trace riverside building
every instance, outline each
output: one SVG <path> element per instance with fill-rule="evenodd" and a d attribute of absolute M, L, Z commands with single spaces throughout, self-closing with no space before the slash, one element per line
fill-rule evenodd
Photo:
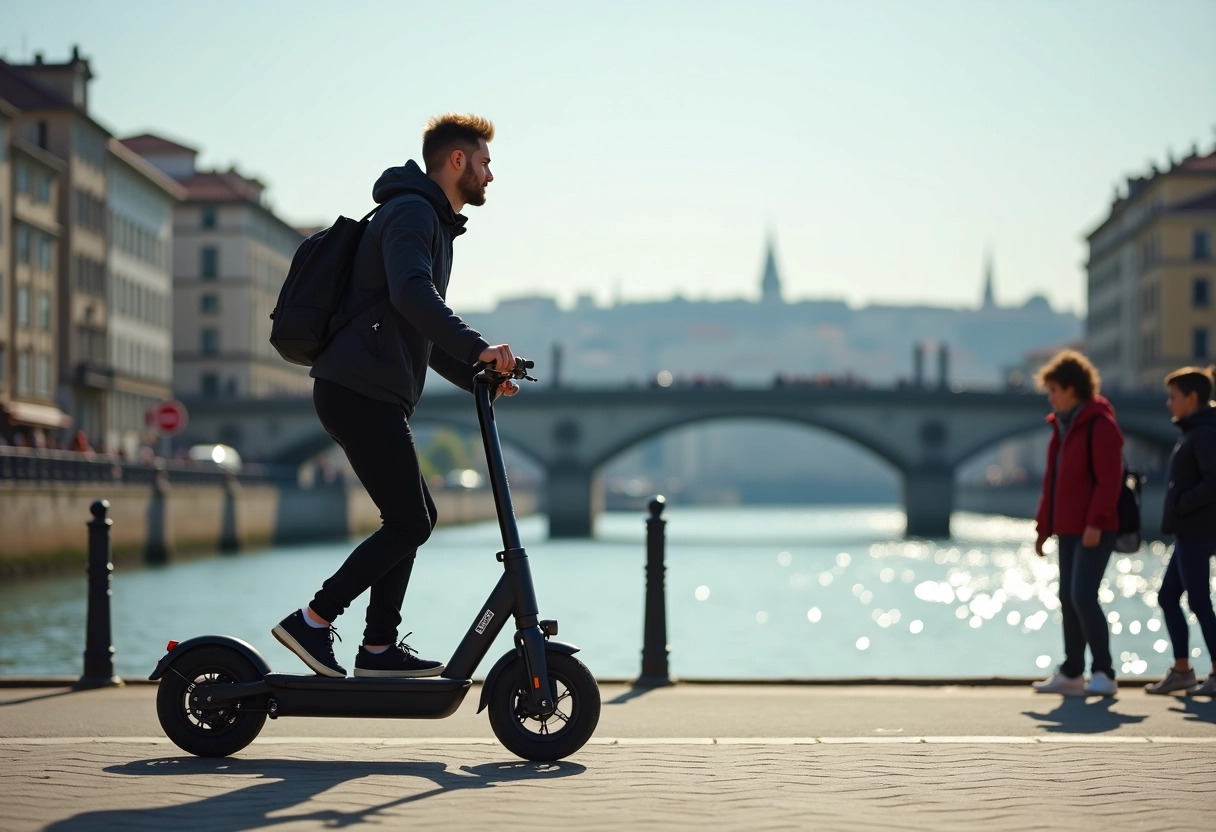
<path fill-rule="evenodd" d="M 266 203 L 263 183 L 233 170 L 199 170 L 196 165 L 197 149 L 148 133 L 126 139 L 124 145 L 179 182 L 185 195 L 174 212 L 174 389 L 185 396 L 264 397 L 308 393 L 312 387 L 307 368 L 286 364 L 268 343 L 270 316 L 291 260 L 304 236 L 276 215 Z"/>
<path fill-rule="evenodd" d="M 1128 180 L 1125 191 L 1116 194 L 1108 216 L 1088 236 L 1086 345 L 1090 357 L 1101 370 L 1104 386 L 1127 389 L 1160 389 L 1164 377 L 1171 369 L 1190 364 L 1206 365 L 1216 360 L 1216 258 L 1216 151 L 1201 157 L 1194 148 L 1189 156 L 1160 171 L 1155 166 L 1149 175 Z"/>

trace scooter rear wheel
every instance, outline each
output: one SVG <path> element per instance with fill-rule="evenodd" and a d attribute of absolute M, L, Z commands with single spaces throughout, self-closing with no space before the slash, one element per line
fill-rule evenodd
<path fill-rule="evenodd" d="M 157 697 L 157 712 L 160 723 L 168 738 L 184 751 L 200 757 L 219 757 L 231 755 L 244 748 L 258 735 L 266 720 L 266 713 L 247 710 L 248 703 L 232 702 L 220 708 L 200 708 L 190 701 L 192 696 L 202 686 L 256 680 L 261 676 L 249 660 L 236 651 L 222 647 L 201 647 L 191 651 L 172 664 L 160 681 Z"/>
<path fill-rule="evenodd" d="M 505 667 L 495 681 L 488 703 L 489 721 L 496 736 L 508 750 L 522 758 L 534 761 L 555 761 L 575 753 L 590 739 L 598 722 L 601 705 L 599 689 L 593 675 L 583 663 L 571 655 L 547 650 L 546 655 L 551 692 L 556 708 L 553 714 L 543 719 L 531 714 L 526 707 L 528 679 L 524 662 L 517 658 Z"/>

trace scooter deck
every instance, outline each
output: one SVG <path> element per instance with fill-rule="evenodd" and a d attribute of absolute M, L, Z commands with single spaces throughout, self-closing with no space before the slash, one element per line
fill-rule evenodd
<path fill-rule="evenodd" d="M 450 715 L 458 709 L 472 683 L 470 679 L 451 679 L 439 677 L 386 679 L 357 677 L 337 678 L 269 673 L 263 679 L 272 704 L 271 717 L 286 716 L 363 717 L 376 718 L 442 718 Z"/>
<path fill-rule="evenodd" d="M 346 677 L 336 678 L 317 675 L 303 675 L 272 672 L 264 675 L 264 681 L 273 689 L 311 690 L 318 691 L 372 691 L 409 693 L 450 692 L 468 689 L 472 682 L 468 679 L 455 679 L 443 677 L 403 678 Z"/>

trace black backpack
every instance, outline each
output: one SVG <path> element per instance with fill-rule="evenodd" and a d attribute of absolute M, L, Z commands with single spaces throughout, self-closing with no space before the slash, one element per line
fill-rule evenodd
<path fill-rule="evenodd" d="M 356 308 L 339 315 L 350 282 L 356 251 L 372 216 L 382 206 L 378 206 L 358 221 L 342 216 L 330 227 L 317 232 L 302 242 L 294 256 L 271 317 L 270 343 L 284 359 L 294 364 L 310 366 L 332 338 L 343 326 L 363 311 L 384 298 L 388 291 L 378 293 Z"/>
<path fill-rule="evenodd" d="M 1141 543 L 1141 516 L 1140 512 L 1142 487 L 1145 480 L 1144 476 L 1137 472 L 1129 469 L 1124 459 L 1123 464 L 1122 480 L 1117 507 L 1119 527 L 1114 550 L 1123 553 L 1133 553 L 1139 550 Z M 1093 437 L 1094 421 L 1090 420 L 1088 427 L 1088 457 L 1091 480 L 1096 481 L 1093 463 Z"/>

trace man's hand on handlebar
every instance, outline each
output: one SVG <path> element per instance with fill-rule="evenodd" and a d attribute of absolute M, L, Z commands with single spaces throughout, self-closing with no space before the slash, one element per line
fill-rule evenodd
<path fill-rule="evenodd" d="M 478 360 L 484 364 L 491 365 L 496 372 L 503 374 L 508 374 L 514 371 L 516 364 L 514 356 L 508 344 L 503 344 L 489 347 L 478 356 Z"/>
<path fill-rule="evenodd" d="M 516 368 L 516 360 L 509 345 L 503 344 L 487 348 L 479 356 L 479 361 L 491 367 L 494 371 L 505 375 L 514 372 Z M 513 380 L 509 378 L 499 385 L 496 390 L 496 395 L 513 396 L 519 392 L 519 385 Z"/>

